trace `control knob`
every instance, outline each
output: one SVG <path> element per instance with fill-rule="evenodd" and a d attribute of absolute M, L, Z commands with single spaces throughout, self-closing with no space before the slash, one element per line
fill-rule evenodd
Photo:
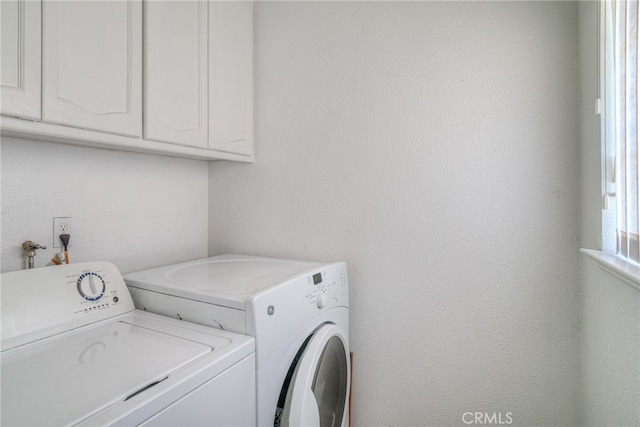
<path fill-rule="evenodd" d="M 101 276 L 93 272 L 83 273 L 78 279 L 77 284 L 78 291 L 86 300 L 93 301 L 99 300 L 104 294 L 105 290 L 105 283 Z"/>
<path fill-rule="evenodd" d="M 319 294 L 317 298 L 317 307 L 319 308 L 323 308 L 326 306 L 328 299 L 326 295 L 324 294 Z"/>

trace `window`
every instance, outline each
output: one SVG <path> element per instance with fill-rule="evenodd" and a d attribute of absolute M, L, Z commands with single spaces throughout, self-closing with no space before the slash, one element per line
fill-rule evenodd
<path fill-rule="evenodd" d="M 614 166 L 605 160 L 605 199 L 609 197 L 615 198 L 615 236 L 618 255 L 636 263 L 640 263 L 640 244 L 639 193 L 640 183 L 638 171 L 639 160 L 638 139 L 638 0 L 607 0 L 602 3 L 601 15 L 604 19 L 604 44 L 603 48 L 604 60 L 604 98 L 603 133 L 605 149 L 605 157 L 610 157 L 613 150 Z"/>

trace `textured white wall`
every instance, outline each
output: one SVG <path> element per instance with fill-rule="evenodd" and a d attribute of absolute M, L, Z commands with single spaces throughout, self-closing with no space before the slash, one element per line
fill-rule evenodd
<path fill-rule="evenodd" d="M 317 260 L 346 260 L 349 266 L 352 305 L 351 346 L 355 352 L 353 414 L 354 425 L 460 425 L 465 411 L 511 412 L 515 425 L 576 425 L 579 419 L 578 318 L 578 178 L 577 4 L 569 2 L 260 2 L 255 4 L 256 82 L 256 163 L 251 165 L 222 162 L 210 164 L 210 254 L 234 252 Z"/>
<path fill-rule="evenodd" d="M 582 266 L 583 311 L 581 353 L 583 413 L 583 426 L 640 426 L 640 291 L 613 277 L 599 267 L 591 258 L 583 257 Z"/>
<path fill-rule="evenodd" d="M 640 292 L 600 269 L 592 259 L 584 257 L 581 264 L 582 316 L 581 364 L 583 424 L 587 426 L 607 426 L 640 425 Z M 609 214 L 601 209 L 601 186 L 600 117 L 594 114 L 593 103 L 596 96 L 596 75 L 594 67 L 596 63 L 596 2 L 586 1 L 579 4 L 580 67 L 581 71 L 580 88 L 581 95 L 580 138 L 581 227 L 580 232 L 583 248 L 611 250 L 611 242 L 602 242 L 603 216 Z"/>
<path fill-rule="evenodd" d="M 72 262 L 109 260 L 125 272 L 207 256 L 208 176 L 207 162 L 78 147 L 49 143 L 3 138 L 1 147 L 2 207 L 1 228 L 2 272 L 23 268 L 22 241 L 31 240 L 50 247 L 36 256 L 36 267 L 44 266 L 59 249 L 53 250 L 53 216 L 72 216 L 72 227 L 70 255 Z"/>

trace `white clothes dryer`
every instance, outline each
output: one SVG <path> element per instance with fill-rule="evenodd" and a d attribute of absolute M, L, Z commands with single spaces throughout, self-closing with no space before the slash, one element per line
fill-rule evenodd
<path fill-rule="evenodd" d="M 2 274 L 1 424 L 9 426 L 166 425 L 187 425 L 246 426 L 255 425 L 255 365 L 254 340 L 247 336 L 214 329 L 136 310 L 120 273 L 112 264 L 103 261 L 26 270 Z"/>
<path fill-rule="evenodd" d="M 257 424 L 261 426 L 348 426 L 348 401 L 350 389 L 349 326 L 349 302 L 347 272 L 345 262 L 326 264 L 238 255 L 224 255 L 124 275 L 137 308 L 160 314 L 254 337 L 256 341 L 256 380 Z"/>

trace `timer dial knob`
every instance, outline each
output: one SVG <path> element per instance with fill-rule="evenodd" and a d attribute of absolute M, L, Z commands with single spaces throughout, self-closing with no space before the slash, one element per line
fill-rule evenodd
<path fill-rule="evenodd" d="M 319 308 L 323 308 L 327 305 L 328 299 L 326 295 L 324 294 L 319 294 L 317 298 L 317 307 Z"/>
<path fill-rule="evenodd" d="M 99 300 L 104 295 L 105 289 L 105 283 L 101 276 L 93 272 L 83 273 L 78 279 L 77 284 L 78 291 L 86 300 L 93 301 Z"/>

